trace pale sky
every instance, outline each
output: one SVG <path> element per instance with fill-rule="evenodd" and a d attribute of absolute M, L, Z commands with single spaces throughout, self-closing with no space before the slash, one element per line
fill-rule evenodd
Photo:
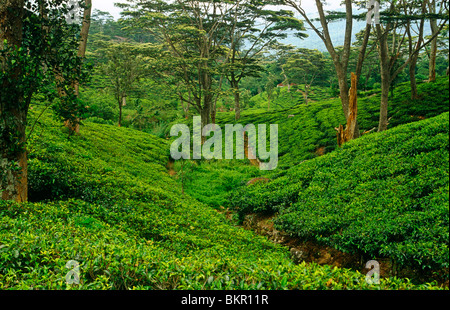
<path fill-rule="evenodd" d="M 114 6 L 114 3 L 121 2 L 127 2 L 122 0 L 93 0 L 93 9 L 97 9 L 111 13 L 117 20 L 120 16 L 121 9 Z M 303 6 L 306 12 L 310 12 L 312 13 L 316 12 L 315 7 L 315 0 L 303 0 Z M 327 10 L 339 8 L 340 4 L 342 0 L 327 0 L 326 3 L 329 4 L 324 7 L 326 11 Z"/>
<path fill-rule="evenodd" d="M 97 9 L 102 11 L 106 11 L 110 13 L 114 16 L 117 20 L 120 16 L 121 9 L 114 6 L 114 3 L 120 2 L 124 2 L 125 3 L 127 1 L 113 0 L 92 0 L 93 9 Z"/>

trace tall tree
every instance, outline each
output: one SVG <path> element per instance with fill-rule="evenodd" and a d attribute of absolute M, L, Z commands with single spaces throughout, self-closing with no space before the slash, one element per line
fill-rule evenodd
<path fill-rule="evenodd" d="M 23 68 L 17 64 L 17 55 L 22 47 L 23 33 L 24 0 L 2 0 L 0 3 L 0 49 L 2 52 L 0 55 L 1 70 L 0 75 L 0 84 L 1 86 L 0 95 L 0 188 L 1 198 L 5 200 L 14 200 L 20 202 L 28 200 L 27 185 L 27 155 L 25 147 L 25 135 L 28 107 L 24 99 L 25 91 L 21 86 L 20 80 L 23 75 Z"/>
<path fill-rule="evenodd" d="M 103 53 L 108 59 L 107 63 L 102 66 L 101 70 L 108 78 L 110 83 L 110 87 L 118 105 L 119 111 L 118 126 L 122 127 L 123 108 L 126 104 L 126 99 L 130 94 L 130 93 L 138 84 L 145 74 L 145 58 L 137 51 L 133 49 L 133 45 L 125 43 L 109 45 L 106 49 L 98 51 L 99 53 Z"/>
<path fill-rule="evenodd" d="M 416 76 L 416 70 L 417 64 L 420 54 L 417 52 L 415 52 L 415 48 L 423 43 L 424 38 L 425 24 L 425 18 L 423 18 L 418 21 L 412 21 L 408 19 L 405 24 L 406 34 L 407 34 L 408 52 L 410 59 L 411 57 L 408 67 L 409 67 L 409 71 L 411 90 L 411 99 L 413 100 L 418 98 L 418 94 Z M 421 6 L 416 3 L 403 0 L 401 4 L 405 16 L 411 16 L 419 14 L 425 15 L 427 9 L 426 5 L 426 1 L 422 1 Z M 412 34 L 418 34 L 415 36 Z"/>
<path fill-rule="evenodd" d="M 289 78 L 290 81 L 295 83 L 304 85 L 304 93 L 305 103 L 308 104 L 309 100 L 309 93 L 312 86 L 314 82 L 320 78 L 325 72 L 326 60 L 324 56 L 320 51 L 316 50 L 304 49 L 303 48 L 298 50 L 295 54 L 290 57 L 287 62 L 283 67 L 284 70 Z"/>
<path fill-rule="evenodd" d="M 27 162 L 26 135 L 27 117 L 32 96 L 46 83 L 54 78 L 51 68 L 58 67 L 63 68 L 61 72 L 66 80 L 74 80 L 79 71 L 80 61 L 76 54 L 78 46 L 74 30 L 79 34 L 79 29 L 67 28 L 67 24 L 64 18 L 64 4 L 67 8 L 67 1 L 62 0 L 57 3 L 45 1 L 37 1 L 25 0 L 1 0 L 0 5 L 0 106 L 0 197 L 5 200 L 14 200 L 20 202 L 27 201 L 28 197 L 27 180 Z M 53 52 L 58 49 L 58 53 Z"/>
<path fill-rule="evenodd" d="M 127 8 L 125 15 L 131 17 L 125 20 L 129 27 L 142 31 L 146 31 L 153 35 L 158 44 L 160 49 L 152 65 L 154 74 L 162 81 L 169 83 L 182 82 L 184 92 L 179 94 L 181 99 L 197 110 L 201 116 L 202 126 L 209 124 L 211 108 L 219 91 L 215 77 L 218 73 L 218 59 L 224 57 L 226 51 L 221 43 L 225 40 L 223 31 L 219 28 L 224 20 L 225 16 L 235 5 L 226 2 L 210 1 L 188 1 L 177 0 L 170 2 L 158 0 L 148 1 L 131 1 L 131 4 L 121 6 Z"/>
<path fill-rule="evenodd" d="M 277 80 L 276 76 L 272 73 L 270 71 L 268 78 L 266 85 L 265 84 L 265 89 L 267 93 L 268 107 L 268 111 L 270 111 L 271 103 L 274 98 L 274 92 L 276 85 L 276 80 Z"/>
<path fill-rule="evenodd" d="M 85 0 L 84 6 L 83 13 L 82 25 L 80 35 L 80 42 L 78 50 L 78 57 L 83 58 L 83 60 L 86 56 L 86 54 L 89 32 L 91 24 L 92 2 L 92 0 Z M 74 84 L 75 92 L 76 96 L 79 96 L 79 82 L 75 80 Z"/>
<path fill-rule="evenodd" d="M 415 68 L 414 61 L 417 61 L 417 54 L 435 38 L 446 24 L 444 20 L 439 27 L 439 31 L 427 41 L 424 40 L 424 24 L 426 16 L 426 2 L 414 2 L 409 4 L 418 6 L 421 14 L 414 16 L 409 15 L 407 11 L 401 11 L 402 6 L 408 7 L 406 1 L 392 1 L 385 12 L 386 18 L 382 19 L 384 23 L 376 24 L 376 33 L 378 41 L 378 49 L 380 62 L 381 80 L 381 86 L 382 90 L 380 108 L 380 115 L 378 131 L 385 131 L 388 127 L 388 106 L 389 94 L 391 86 L 396 77 L 409 65 L 410 69 L 411 82 L 414 83 L 415 79 L 414 74 Z M 411 19 L 419 20 L 419 33 L 415 42 L 413 42 L 413 37 L 410 32 L 411 31 L 410 24 Z M 403 41 L 408 37 L 408 53 L 404 61 L 401 60 Z"/>
<path fill-rule="evenodd" d="M 86 53 L 89 33 L 91 22 L 92 4 L 92 0 L 84 0 L 83 14 L 81 24 L 80 39 L 77 56 L 83 59 L 86 57 Z M 72 133 L 79 133 L 81 120 L 79 115 L 74 115 L 80 113 L 70 113 L 74 111 L 69 111 L 69 115 L 69 118 L 65 120 L 65 124 L 69 129 Z M 78 98 L 79 94 L 79 81 L 77 80 L 72 81 L 75 98 Z M 75 103 L 75 105 L 68 103 L 73 107 L 69 107 L 69 110 L 72 110 L 75 108 L 75 111 L 80 110 L 84 110 L 81 103 Z"/>
<path fill-rule="evenodd" d="M 301 31 L 305 30 L 302 22 L 294 17 L 292 11 L 282 10 L 274 10 L 267 7 L 271 4 L 275 4 L 275 1 L 268 1 L 248 0 L 246 1 L 236 1 L 237 5 L 231 10 L 224 20 L 223 28 L 227 35 L 225 43 L 229 49 L 225 62 L 227 65 L 225 74 L 231 86 L 235 102 L 235 116 L 236 120 L 240 120 L 240 90 L 239 86 L 242 79 L 246 77 L 259 77 L 260 72 L 264 70 L 258 60 L 264 49 L 278 39 L 287 38 L 287 30 L 294 30 L 297 37 L 303 38 L 307 36 Z"/>
<path fill-rule="evenodd" d="M 295 9 L 302 17 L 309 26 L 324 43 L 330 55 L 334 65 L 339 85 L 341 102 L 344 114 L 348 121 L 351 113 L 350 108 L 350 100 L 348 79 L 348 71 L 351 52 L 351 47 L 353 31 L 353 13 L 352 0 L 347 0 L 343 1 L 345 8 L 345 12 L 344 16 L 337 15 L 337 17 L 345 18 L 346 24 L 344 31 L 345 35 L 343 44 L 341 49 L 336 48 L 330 35 L 329 27 L 331 22 L 336 19 L 336 15 L 327 15 L 324 9 L 323 0 L 315 0 L 316 7 L 319 15 L 320 26 L 316 25 L 306 12 L 301 1 L 291 0 L 282 0 L 281 3 L 285 4 Z M 364 43 L 361 47 L 361 54 L 358 59 L 358 64 L 356 69 L 357 75 L 356 79 L 359 80 L 359 72 L 365 58 L 367 40 L 364 40 Z M 347 138 L 350 140 L 359 137 L 359 127 L 356 120 L 356 130 L 351 132 L 355 135 Z M 366 32 L 366 36 L 370 35 L 371 27 L 371 23 L 367 23 Z"/>
<path fill-rule="evenodd" d="M 429 67 L 429 82 L 434 82 L 436 79 L 436 61 L 439 47 L 438 44 L 439 39 L 437 35 L 440 30 L 439 24 L 437 16 L 442 15 L 446 10 L 448 13 L 448 1 L 430 0 L 424 0 L 428 7 L 428 11 L 430 15 L 430 19 L 429 19 L 431 31 L 431 36 L 435 38 L 431 42 L 430 46 Z"/>

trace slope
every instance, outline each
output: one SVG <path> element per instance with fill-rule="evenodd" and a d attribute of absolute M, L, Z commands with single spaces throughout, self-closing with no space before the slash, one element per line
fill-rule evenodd
<path fill-rule="evenodd" d="M 365 260 L 389 257 L 400 268 L 408 268 L 421 276 L 436 276 L 448 281 L 449 243 L 449 112 L 436 117 L 396 127 L 385 132 L 364 136 L 327 155 L 296 165 L 267 184 L 257 184 L 231 193 L 230 206 L 238 211 L 241 218 L 250 213 L 263 213 L 276 214 L 275 223 L 277 228 L 306 241 L 311 240 L 340 250 L 344 252 L 361 254 Z"/>
<path fill-rule="evenodd" d="M 51 115 L 44 113 L 30 137 L 30 196 L 34 201 L 24 204 L 0 201 L 0 289 L 268 289 L 431 289 L 437 287 L 427 284 L 416 286 L 406 281 L 394 278 L 382 280 L 379 286 L 366 283 L 365 275 L 349 270 L 303 263 L 298 266 L 292 263 L 285 249 L 229 223 L 222 214 L 188 196 L 182 196 L 180 186 L 168 176 L 165 166 L 168 155 L 167 142 L 144 133 L 106 125 L 85 124 L 81 134 L 68 140 L 60 124 L 52 120 Z M 36 103 L 30 121 L 31 125 L 43 107 Z M 67 284 L 71 277 L 79 280 L 79 284 Z"/>
<path fill-rule="evenodd" d="M 241 120 L 235 122 L 233 113 L 218 113 L 217 122 L 223 129 L 225 124 L 232 124 L 239 123 L 243 125 L 250 124 L 279 124 L 279 161 L 278 168 L 270 173 L 262 172 L 257 168 L 250 165 L 247 160 L 198 161 L 186 164 L 183 168 L 188 172 L 183 184 L 187 192 L 198 200 L 217 208 L 226 204 L 228 193 L 246 185 L 251 180 L 258 177 L 275 178 L 279 175 L 283 175 L 287 170 L 305 161 L 310 160 L 331 152 L 337 149 L 336 134 L 335 128 L 345 123 L 340 100 L 335 98 L 324 99 L 324 90 L 316 89 L 317 101 L 311 103 L 307 106 L 303 104 L 291 106 L 290 95 L 284 90 L 278 99 L 283 108 L 277 109 L 275 103 L 272 110 L 251 109 L 243 111 Z M 422 83 L 418 85 L 419 99 L 415 100 L 410 100 L 410 86 L 408 82 L 396 87 L 394 94 L 390 100 L 389 113 L 390 123 L 389 128 L 394 128 L 400 125 L 418 121 L 436 116 L 449 111 L 449 77 L 441 77 L 434 83 Z M 378 126 L 380 91 L 373 91 L 360 93 L 358 101 L 358 118 L 361 132 L 369 131 Z M 181 164 L 176 164 L 176 171 L 182 171 Z M 263 93 L 254 98 L 257 102 L 264 93 Z M 193 121 L 185 121 L 191 125 Z"/>

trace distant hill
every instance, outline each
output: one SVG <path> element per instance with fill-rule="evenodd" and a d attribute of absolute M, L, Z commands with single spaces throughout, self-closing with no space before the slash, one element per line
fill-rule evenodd
<path fill-rule="evenodd" d="M 311 28 L 305 23 L 306 31 L 309 37 L 305 39 L 302 39 L 295 37 L 294 32 L 289 33 L 289 37 L 281 42 L 285 44 L 290 44 L 301 48 L 316 49 L 325 53 L 327 50 L 323 42 Z M 329 24 L 330 35 L 333 40 L 334 45 L 337 46 L 343 45 L 345 38 L 345 20 L 339 20 L 341 21 L 336 21 Z M 366 21 L 354 21 L 353 26 L 353 43 L 357 33 L 364 29 L 366 25 Z M 431 34 L 431 32 L 429 24 L 425 24 L 425 35 Z M 320 22 L 314 22 L 318 29 L 321 29 Z"/>
<path fill-rule="evenodd" d="M 327 50 L 323 42 L 311 28 L 307 26 L 307 33 L 309 37 L 305 39 L 301 39 L 294 36 L 294 32 L 290 33 L 288 38 L 280 42 L 286 44 L 290 44 L 301 48 L 316 49 L 325 53 Z M 337 46 L 343 45 L 345 37 L 345 20 L 337 21 L 332 23 L 329 28 L 330 32 L 330 36 L 332 37 L 334 45 Z M 356 37 L 356 33 L 364 29 L 365 25 L 365 21 L 355 21 L 353 27 L 353 41 Z M 317 27 L 320 28 L 320 23 L 316 22 Z"/>

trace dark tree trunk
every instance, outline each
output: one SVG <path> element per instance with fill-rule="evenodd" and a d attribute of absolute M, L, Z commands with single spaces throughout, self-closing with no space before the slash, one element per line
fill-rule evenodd
<path fill-rule="evenodd" d="M 234 91 L 235 109 L 235 120 L 239 120 L 241 117 L 241 111 L 240 100 L 240 96 L 239 89 L 235 89 Z"/>
<path fill-rule="evenodd" d="M 432 40 L 431 45 L 429 64 L 429 82 L 434 82 L 436 79 L 436 61 L 438 49 L 438 37 L 437 37 Z M 430 21 L 430 26 L 432 31 L 432 35 L 435 35 L 439 30 L 438 23 L 437 25 L 437 21 L 435 18 L 431 18 Z M 436 1 L 430 1 L 429 4 L 429 12 L 435 14 L 436 12 Z"/>
<path fill-rule="evenodd" d="M 417 57 L 414 58 L 409 65 L 410 84 L 411 88 L 411 99 L 414 100 L 418 98 L 418 93 L 416 77 L 416 73 Z"/>
<path fill-rule="evenodd" d="M 27 166 L 26 133 L 28 103 L 24 98 L 24 94 L 21 84 L 21 80 L 22 72 L 19 65 L 14 68 L 9 68 L 5 59 L 0 59 L 0 68 L 5 74 L 4 78 L 0 81 L 0 153 L 0 198 L 4 200 L 10 200 L 20 202 L 28 201 Z M 9 47 L 17 50 L 21 46 L 22 40 L 24 4 L 24 0 L 8 0 L 0 2 L 0 50 L 5 48 L 4 42 L 6 41 Z M 12 57 L 7 54 L 6 58 Z"/>
<path fill-rule="evenodd" d="M 382 90 L 380 108 L 379 126 L 378 129 L 379 132 L 384 131 L 388 129 L 388 105 L 389 95 L 390 85 L 389 81 L 385 79 L 385 80 L 382 81 Z"/>
<path fill-rule="evenodd" d="M 239 120 L 241 117 L 241 109 L 240 100 L 239 83 L 236 79 L 236 78 L 233 72 L 229 80 L 233 92 L 234 102 L 235 116 L 235 120 Z"/>
<path fill-rule="evenodd" d="M 344 114 L 344 115 L 348 120 L 349 112 L 349 90 L 347 80 L 347 76 L 345 72 L 343 70 L 337 69 L 338 83 L 339 81 L 340 96 L 342 107 Z"/>
<path fill-rule="evenodd" d="M 118 98 L 119 108 L 119 113 L 118 126 L 121 127 L 122 127 L 123 108 L 124 98 L 125 97 L 120 97 Z"/>

